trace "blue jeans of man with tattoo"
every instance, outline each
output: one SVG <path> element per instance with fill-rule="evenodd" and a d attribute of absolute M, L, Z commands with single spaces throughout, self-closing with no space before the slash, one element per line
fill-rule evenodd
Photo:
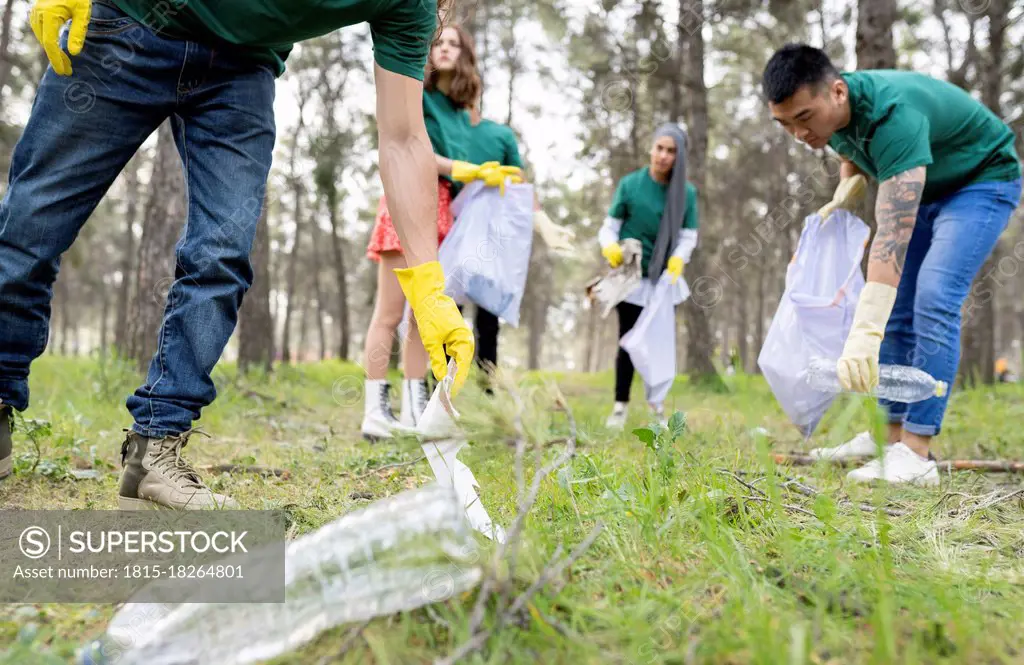
<path fill-rule="evenodd" d="M 970 185 L 942 199 L 921 206 L 909 245 L 895 303 L 886 328 L 879 358 L 881 364 L 908 365 L 916 367 L 952 386 L 960 361 L 962 309 L 966 301 L 968 318 L 976 306 L 994 297 L 997 274 L 981 281 L 972 291 L 971 286 L 984 263 L 995 247 L 1020 199 L 1022 186 L 1020 179 L 1010 182 L 989 182 Z M 906 432 L 922 436 L 937 435 L 940 431 L 949 396 L 948 390 L 946 395 L 911 404 L 881 401 L 888 412 L 890 424 L 901 424 Z"/>

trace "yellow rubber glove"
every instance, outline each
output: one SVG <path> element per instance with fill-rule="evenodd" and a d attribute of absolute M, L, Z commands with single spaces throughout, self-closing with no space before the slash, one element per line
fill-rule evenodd
<path fill-rule="evenodd" d="M 621 245 L 617 243 L 612 243 L 602 248 L 602 254 L 608 262 L 611 268 L 618 268 L 623 262 L 623 251 Z"/>
<path fill-rule="evenodd" d="M 451 170 L 451 176 L 453 180 L 464 183 L 470 183 L 480 177 L 481 166 L 463 161 L 453 160 Z"/>
<path fill-rule="evenodd" d="M 867 183 L 863 175 L 858 174 L 854 176 L 842 179 L 835 192 L 832 200 L 818 211 L 823 221 L 827 221 L 833 212 L 840 208 L 849 210 L 857 205 L 863 198 L 866 191 Z"/>
<path fill-rule="evenodd" d="M 497 162 L 486 162 L 480 166 L 479 178 L 489 187 L 498 187 L 501 195 L 503 197 L 505 192 L 506 178 L 517 184 L 522 183 L 523 181 L 521 168 L 511 166 L 504 166 Z"/>
<path fill-rule="evenodd" d="M 447 362 L 446 353 L 454 359 L 458 368 L 452 390 L 452 396 L 458 393 L 465 382 L 474 359 L 475 345 L 473 334 L 453 300 L 444 293 L 445 283 L 443 270 L 439 262 L 433 261 L 415 267 L 395 270 L 401 287 L 415 317 L 424 346 L 429 355 L 433 373 L 438 382 L 447 375 Z"/>
<path fill-rule="evenodd" d="M 60 30 L 67 21 L 71 20 L 68 38 L 68 52 L 72 56 L 77 56 L 83 48 L 91 15 L 91 0 L 36 0 L 30 12 L 30 24 L 36 38 L 45 50 L 48 59 L 56 74 L 67 77 L 73 73 L 70 58 L 60 47 Z"/>
<path fill-rule="evenodd" d="M 575 232 L 571 229 L 554 223 L 543 210 L 538 209 L 534 213 L 534 227 L 550 250 L 565 256 L 572 256 L 573 250 L 571 243 L 575 238 Z"/>
<path fill-rule="evenodd" d="M 675 256 L 671 256 L 668 261 L 666 269 L 671 278 L 671 284 L 676 284 L 678 280 L 682 275 L 685 265 L 681 257 Z"/>
<path fill-rule="evenodd" d="M 894 305 L 897 289 L 891 286 L 876 282 L 867 282 L 860 295 L 852 326 L 841 356 L 837 364 L 837 372 L 840 383 L 845 390 L 865 393 L 873 391 L 878 384 L 879 376 L 878 361 L 880 348 L 886 325 Z"/>

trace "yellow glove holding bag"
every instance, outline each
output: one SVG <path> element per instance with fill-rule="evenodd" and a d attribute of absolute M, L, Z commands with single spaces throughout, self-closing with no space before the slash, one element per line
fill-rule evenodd
<path fill-rule="evenodd" d="M 842 179 L 835 192 L 832 200 L 818 211 L 823 221 L 827 221 L 831 214 L 837 209 L 850 209 L 856 206 L 864 197 L 868 185 L 863 175 L 858 174 L 854 176 Z"/>
<path fill-rule="evenodd" d="M 621 245 L 617 243 L 612 243 L 602 248 L 602 254 L 608 262 L 611 268 L 618 268 L 623 262 L 623 251 Z"/>
<path fill-rule="evenodd" d="M 505 192 L 506 178 L 517 184 L 522 183 L 523 181 L 521 168 L 511 166 L 505 166 L 501 165 L 497 162 L 488 162 L 481 165 L 480 170 L 479 177 L 487 187 L 498 187 L 501 195 L 503 197 Z"/>
<path fill-rule="evenodd" d="M 479 178 L 480 174 L 481 166 L 463 161 L 453 160 L 451 170 L 451 178 L 456 181 L 464 183 L 469 183 Z"/>
<path fill-rule="evenodd" d="M 678 280 L 682 275 L 685 265 L 682 258 L 677 256 L 673 256 L 668 259 L 666 270 L 671 278 L 671 284 L 676 284 Z"/>
<path fill-rule="evenodd" d="M 465 382 L 474 359 L 475 345 L 473 334 L 453 300 L 444 293 L 445 283 L 443 270 L 439 262 L 433 261 L 415 267 L 395 270 L 401 287 L 415 317 L 424 346 L 429 355 L 434 376 L 440 382 L 447 374 L 447 362 L 446 353 L 455 360 L 458 369 L 452 389 L 452 397 L 458 393 Z"/>
<path fill-rule="evenodd" d="M 67 21 L 71 20 L 68 38 L 68 53 L 72 56 L 77 56 L 83 49 L 91 14 L 91 0 L 36 0 L 30 12 L 30 25 L 35 36 L 44 49 L 48 59 L 56 74 L 67 77 L 73 73 L 70 58 L 60 47 L 60 30 Z"/>

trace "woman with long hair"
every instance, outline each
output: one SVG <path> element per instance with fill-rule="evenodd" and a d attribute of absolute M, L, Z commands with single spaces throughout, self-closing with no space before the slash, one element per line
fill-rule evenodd
<path fill-rule="evenodd" d="M 603 255 L 613 269 L 623 263 L 623 250 L 619 242 L 628 239 L 639 240 L 642 247 L 641 268 L 644 280 L 625 300 L 617 305 L 620 339 L 633 328 L 662 274 L 666 273 L 677 283 L 697 243 L 698 228 L 697 189 L 686 177 L 686 134 L 675 123 L 665 123 L 658 128 L 651 148 L 649 165 L 624 176 L 619 183 L 607 217 L 598 235 Z M 605 424 L 608 428 L 621 429 L 625 424 L 634 368 L 628 353 L 619 347 L 616 364 L 615 405 Z M 664 420 L 663 404 L 650 404 L 654 417 Z M 683 300 L 682 288 L 674 296 L 674 305 Z"/>
<path fill-rule="evenodd" d="M 390 438 L 394 432 L 414 427 L 427 402 L 426 374 L 428 358 L 414 318 L 409 316 L 409 324 L 402 346 L 402 366 L 404 374 L 402 423 L 395 417 L 390 407 L 390 387 L 386 379 L 393 339 L 403 318 L 406 299 L 394 270 L 406 267 L 402 247 L 393 225 L 386 198 L 382 196 L 367 251 L 367 257 L 378 263 L 377 293 L 375 307 L 366 337 L 364 364 L 366 373 L 364 418 L 361 429 L 364 437 L 371 440 Z M 507 169 L 495 164 L 476 165 L 465 161 L 469 118 L 466 110 L 480 95 L 481 80 L 476 67 L 476 57 L 470 37 L 461 27 L 452 25 L 443 30 L 432 46 L 424 82 L 423 111 L 428 135 L 433 148 L 438 176 L 437 243 L 443 241 L 454 221 L 450 206 L 456 185 L 479 179 L 490 185 L 498 185 L 506 176 L 518 174 L 518 169 Z M 435 375 L 443 374 L 443 368 L 435 368 Z"/>

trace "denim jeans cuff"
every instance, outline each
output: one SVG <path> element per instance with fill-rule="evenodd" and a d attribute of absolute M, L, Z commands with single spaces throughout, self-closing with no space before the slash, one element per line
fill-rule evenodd
<path fill-rule="evenodd" d="M 936 436 L 940 431 L 940 426 L 916 424 L 904 421 L 903 426 L 904 431 L 920 436 Z"/>
<path fill-rule="evenodd" d="M 893 410 L 888 410 L 888 424 L 903 424 L 908 411 L 902 411 L 898 412 Z"/>
<path fill-rule="evenodd" d="M 25 396 L 26 390 L 24 383 L 8 382 L 0 381 L 0 403 L 6 406 L 10 406 L 15 410 L 20 412 L 25 411 L 28 407 L 28 402 Z"/>
<path fill-rule="evenodd" d="M 142 436 L 153 439 L 161 439 L 170 436 L 174 436 L 182 433 L 184 430 L 179 431 L 170 429 L 150 428 L 145 428 L 136 423 L 132 426 L 132 431 Z"/>

